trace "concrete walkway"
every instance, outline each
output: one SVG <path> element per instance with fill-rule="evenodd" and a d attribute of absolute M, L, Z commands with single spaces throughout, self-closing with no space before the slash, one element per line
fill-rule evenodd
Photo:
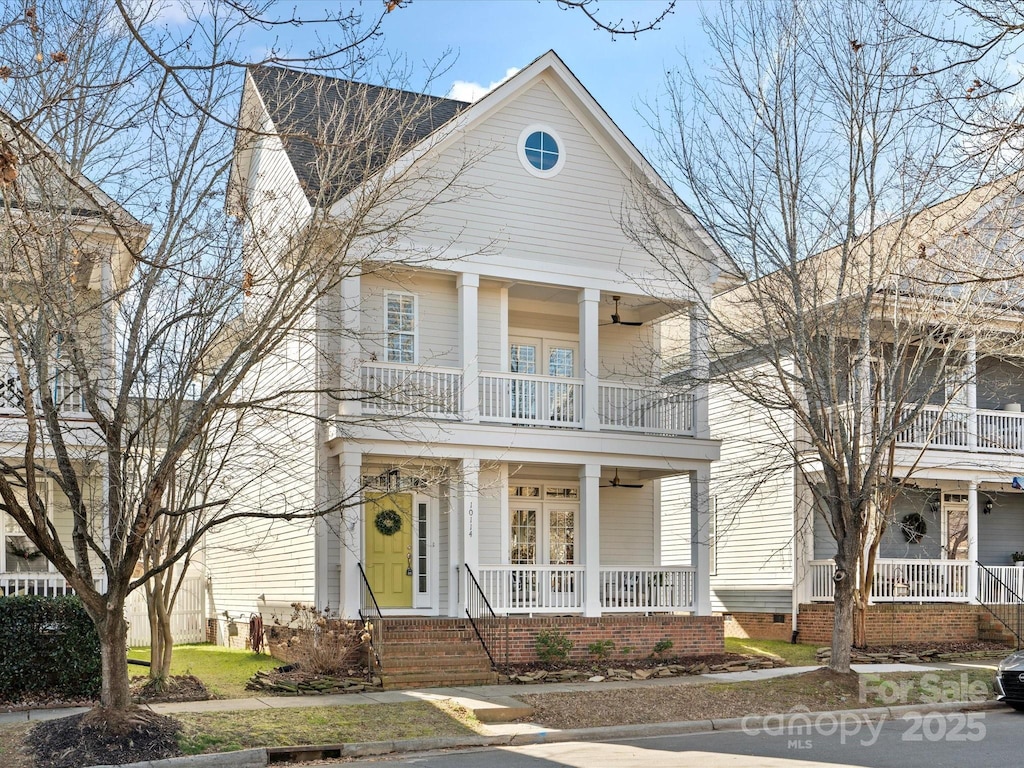
<path fill-rule="evenodd" d="M 434 700 L 451 700 L 472 711 L 483 724 L 505 723 L 529 715 L 529 710 L 515 696 L 534 694 L 688 686 L 714 683 L 764 680 L 816 670 L 819 666 L 804 666 L 639 680 L 492 685 L 313 696 L 269 696 L 248 698 L 166 703 L 146 705 L 152 711 L 163 714 L 262 710 L 267 709 L 353 706 L 403 703 Z M 969 663 L 913 664 L 856 664 L 851 666 L 859 673 L 923 672 L 945 670 L 965 670 L 972 667 L 995 667 L 995 663 L 973 661 Z M 0 723 L 6 723 L 54 719 L 88 711 L 85 707 L 74 708 L 40 709 L 0 714 Z M 506 727 L 490 726 L 494 734 L 508 732 Z M 519 723 L 513 726 L 521 732 L 529 729 L 527 724 Z"/>
<path fill-rule="evenodd" d="M 147 707 L 158 713 L 214 712 L 333 706 L 338 707 L 451 699 L 475 713 L 482 726 L 480 734 L 334 745 L 332 757 L 353 758 L 402 753 L 416 753 L 459 748 L 511 746 L 567 741 L 600 741 L 740 729 L 757 726 L 762 717 L 577 729 L 559 731 L 526 722 L 513 723 L 513 719 L 529 716 L 530 709 L 515 699 L 515 695 L 688 686 L 713 683 L 765 680 L 820 669 L 807 666 L 643 680 L 477 686 L 304 697 L 267 697 L 158 704 Z M 149 761 L 123 766 L 95 766 L 91 768 L 266 768 L 269 764 L 294 753 L 312 750 L 327 758 L 323 747 L 267 748 Z M 1004 707 L 996 702 L 944 702 L 931 705 L 913 705 L 842 711 L 844 716 L 881 721 L 907 713 L 963 711 Z M 881 674 L 903 672 L 964 671 L 971 668 L 994 668 L 995 664 L 974 660 L 961 663 L 852 665 L 856 672 Z M 87 707 L 34 710 L 0 714 L 0 723 L 35 721 L 57 718 L 87 711 Z M 808 716 L 803 714 L 780 716 L 785 719 Z"/>

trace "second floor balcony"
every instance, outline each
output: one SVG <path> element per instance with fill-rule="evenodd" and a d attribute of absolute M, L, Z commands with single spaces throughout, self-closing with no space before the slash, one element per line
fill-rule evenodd
<path fill-rule="evenodd" d="M 479 372 L 475 383 L 467 381 L 461 369 L 440 367 L 422 367 L 374 362 L 361 365 L 361 387 L 364 394 L 362 413 L 459 420 L 473 422 L 570 429 L 596 428 L 602 431 L 623 431 L 672 436 L 697 436 L 694 395 L 656 387 L 646 387 L 599 379 L 593 403 L 589 403 L 584 379 L 488 371 Z M 474 397 L 466 397 L 466 387 L 472 388 Z M 594 426 L 588 425 L 588 409 Z"/>
<path fill-rule="evenodd" d="M 975 452 L 1012 453 L 1024 453 L 1024 414 L 1018 408 L 1003 410 L 973 409 L 949 405 L 926 405 L 915 415 L 908 426 L 898 434 L 898 444 L 902 446 Z"/>

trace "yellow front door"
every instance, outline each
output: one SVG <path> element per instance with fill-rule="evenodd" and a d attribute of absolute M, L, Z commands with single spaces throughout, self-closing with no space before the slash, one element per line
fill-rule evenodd
<path fill-rule="evenodd" d="M 367 494 L 365 506 L 365 554 L 367 578 L 380 608 L 411 608 L 413 580 L 411 572 L 413 565 L 412 551 L 413 533 L 412 509 L 413 505 L 412 495 L 405 493 Z"/>

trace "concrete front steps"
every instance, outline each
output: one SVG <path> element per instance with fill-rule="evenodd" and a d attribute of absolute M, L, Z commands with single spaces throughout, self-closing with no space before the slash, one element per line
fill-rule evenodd
<path fill-rule="evenodd" d="M 384 690 L 494 684 L 498 680 L 488 657 L 468 620 L 405 618 L 386 617 L 384 621 L 384 636 L 381 678 Z"/>

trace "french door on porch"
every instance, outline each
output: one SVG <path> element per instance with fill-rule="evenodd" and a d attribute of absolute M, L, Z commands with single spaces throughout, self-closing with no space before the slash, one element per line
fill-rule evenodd
<path fill-rule="evenodd" d="M 579 508 L 577 487 L 523 485 L 510 488 L 510 543 L 509 562 L 512 566 L 511 607 L 526 608 L 533 606 L 574 607 L 579 603 L 578 589 L 583 585 L 578 582 L 575 554 Z"/>

